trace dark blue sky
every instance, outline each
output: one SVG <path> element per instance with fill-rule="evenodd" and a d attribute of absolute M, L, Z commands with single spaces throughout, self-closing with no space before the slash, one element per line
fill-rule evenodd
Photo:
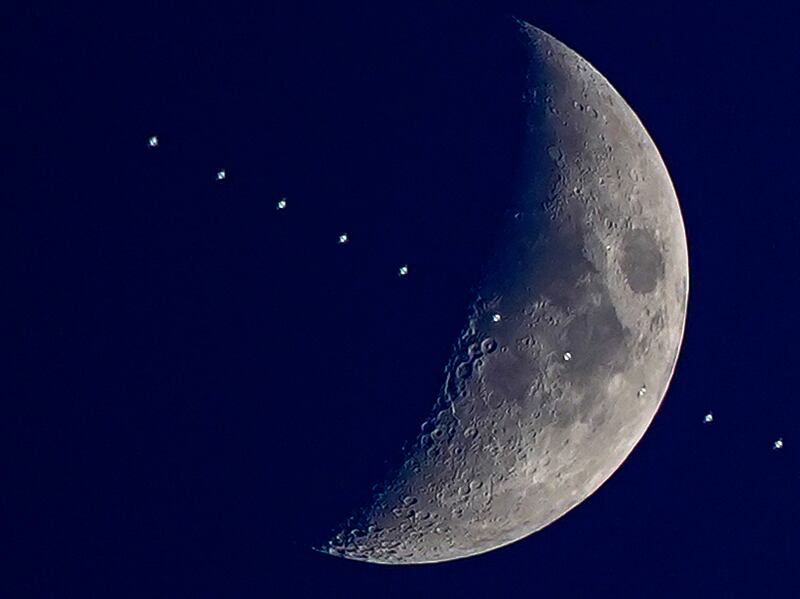
<path fill-rule="evenodd" d="M 800 479 L 798 408 L 793 377 L 800 320 L 796 309 L 798 216 L 793 182 L 797 166 L 797 32 L 791 12 L 716 2 L 268 2 L 245 8 L 219 3 L 176 9 L 142 4 L 93 10 L 49 4 L 29 5 L 3 20 L 1 37 L 12 46 L 1 72 L 6 145 L 2 221 L 5 359 L 2 513 L 10 522 L 0 595 L 10 597 L 492 597 L 537 595 L 558 597 L 793 596 L 799 589 L 796 573 Z M 575 49 L 605 74 L 641 118 L 663 155 L 681 201 L 690 251 L 690 302 L 684 345 L 672 385 L 651 429 L 621 469 L 586 502 L 532 538 L 482 556 L 437 566 L 392 568 L 336 560 L 308 549 L 362 501 L 431 407 L 480 266 L 494 242 L 502 208 L 512 190 L 523 116 L 520 98 L 524 65 L 506 14 L 526 19 Z"/>

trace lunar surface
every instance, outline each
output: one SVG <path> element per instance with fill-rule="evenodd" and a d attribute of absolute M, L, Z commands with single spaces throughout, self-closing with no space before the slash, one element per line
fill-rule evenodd
<path fill-rule="evenodd" d="M 514 207 L 501 247 L 490 263 L 444 374 L 444 381 L 430 418 L 423 423 L 418 438 L 409 442 L 404 461 L 379 488 L 372 503 L 354 516 L 321 550 L 337 556 L 380 563 L 405 564 L 436 562 L 472 556 L 514 542 L 550 524 L 591 495 L 618 469 L 650 425 L 671 380 L 683 334 L 688 290 L 688 265 L 685 233 L 676 195 L 661 156 L 636 115 L 606 79 L 584 59 L 552 37 L 531 25 L 520 23 L 529 58 L 525 101 L 529 105 L 525 151 Z"/>

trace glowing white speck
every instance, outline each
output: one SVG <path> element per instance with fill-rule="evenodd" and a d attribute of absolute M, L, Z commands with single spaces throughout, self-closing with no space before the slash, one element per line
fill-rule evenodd
<path fill-rule="evenodd" d="M 569 361 L 572 359 L 572 355 L 571 352 L 568 351 L 563 354 L 563 358 L 565 361 Z"/>
<path fill-rule="evenodd" d="M 404 276 L 408 274 L 408 269 L 407 265 L 404 265 L 399 268 L 399 272 L 398 270 L 400 276 Z"/>
<path fill-rule="evenodd" d="M 713 420 L 713 414 L 710 412 L 704 416 L 703 422 L 706 423 L 711 423 Z"/>
<path fill-rule="evenodd" d="M 498 313 L 494 313 L 492 316 L 492 321 L 496 323 L 501 321 L 502 318 L 500 314 Z"/>
<path fill-rule="evenodd" d="M 278 201 L 276 208 L 279 210 L 285 209 L 287 204 L 287 203 L 284 197 L 282 199 Z"/>
<path fill-rule="evenodd" d="M 612 247 L 611 245 L 606 245 L 605 247 L 606 251 L 611 251 Z"/>
<path fill-rule="evenodd" d="M 646 393 L 647 391 L 646 386 L 642 386 L 637 393 L 638 397 L 643 397 Z"/>
<path fill-rule="evenodd" d="M 216 172 L 216 180 L 221 181 L 225 179 L 226 177 L 226 171 L 223 169 Z"/>
<path fill-rule="evenodd" d="M 148 146 L 152 148 L 154 148 L 158 146 L 159 142 L 158 137 L 154 135 L 148 138 Z"/>
<path fill-rule="evenodd" d="M 777 450 L 782 448 L 783 446 L 783 440 L 784 439 L 780 438 L 773 443 L 773 449 Z"/>
<path fill-rule="evenodd" d="M 347 243 L 348 239 L 348 235 L 345 233 L 343 233 L 339 235 L 338 240 L 339 244 L 343 244 Z"/>

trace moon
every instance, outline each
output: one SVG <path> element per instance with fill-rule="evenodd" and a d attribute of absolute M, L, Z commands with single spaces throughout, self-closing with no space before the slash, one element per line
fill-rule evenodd
<path fill-rule="evenodd" d="M 403 463 L 378 487 L 372 503 L 351 517 L 321 550 L 335 556 L 378 563 L 413 564 L 447 561 L 483 553 L 519 540 L 547 526 L 589 497 L 620 467 L 652 422 L 672 378 L 684 330 L 688 292 L 688 257 L 684 227 L 676 194 L 660 154 L 639 119 L 611 84 L 588 62 L 549 34 L 518 20 L 529 57 L 525 101 L 528 105 L 526 138 L 514 207 L 497 252 L 490 260 L 444 373 L 444 380 L 430 417 L 423 423 L 418 437 L 407 445 Z"/>

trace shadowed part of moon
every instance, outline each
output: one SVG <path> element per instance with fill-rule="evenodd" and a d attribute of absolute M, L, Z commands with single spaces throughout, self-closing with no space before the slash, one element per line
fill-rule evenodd
<path fill-rule="evenodd" d="M 664 275 L 664 263 L 662 254 L 652 233 L 644 229 L 639 229 L 626 232 L 623 239 L 623 255 L 621 261 L 621 267 L 625 275 L 627 283 L 634 292 L 641 293 L 648 293 L 654 290 L 658 282 Z"/>
<path fill-rule="evenodd" d="M 527 113 L 524 150 L 511 215 L 495 253 L 487 255 L 487 270 L 466 313 L 466 322 L 453 347 L 431 415 L 405 450 L 404 460 L 377 489 L 371 503 L 351 517 L 321 550 L 338 557 L 388 564 L 415 564 L 452 560 L 492 550 L 540 530 L 582 502 L 616 471 L 648 428 L 669 385 L 683 335 L 688 289 L 688 259 L 683 224 L 675 192 L 657 149 L 638 118 L 611 84 L 586 61 L 548 34 L 522 22 L 520 28 L 529 59 L 525 98 Z"/>

